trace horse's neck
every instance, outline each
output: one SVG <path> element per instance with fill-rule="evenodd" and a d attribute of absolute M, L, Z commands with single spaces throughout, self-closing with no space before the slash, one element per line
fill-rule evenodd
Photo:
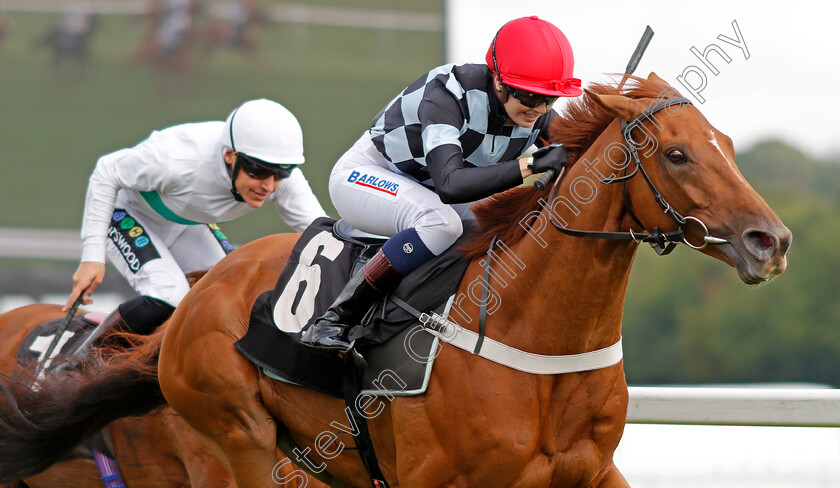
<path fill-rule="evenodd" d="M 504 319 L 496 322 L 498 327 L 505 329 L 503 340 L 510 345 L 541 354 L 574 354 L 605 347 L 616 342 L 621 335 L 621 319 L 624 297 L 636 246 L 635 242 L 572 237 L 556 231 L 549 222 L 550 216 L 558 224 L 573 229 L 595 231 L 619 231 L 627 221 L 620 184 L 603 185 L 590 167 L 589 172 L 583 160 L 594 161 L 608 144 L 618 139 L 618 132 L 611 126 L 570 170 L 564 179 L 549 212 L 549 204 L 545 201 L 539 220 L 546 225 L 541 234 L 530 233 L 510 248 L 511 253 L 521 259 L 524 269 L 507 266 L 517 272 L 516 280 L 503 287 L 496 285 L 501 303 L 498 313 Z M 609 169 L 602 157 L 598 167 L 605 177 L 609 175 Z M 588 195 L 593 189 L 597 195 Z"/>

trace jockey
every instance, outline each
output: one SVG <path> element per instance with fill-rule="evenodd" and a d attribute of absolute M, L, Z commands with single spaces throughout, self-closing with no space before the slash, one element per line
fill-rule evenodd
<path fill-rule="evenodd" d="M 226 120 L 184 124 L 154 132 L 140 144 L 105 155 L 98 160 L 89 182 L 81 234 L 83 241 L 81 263 L 73 277 L 73 289 L 64 310 L 68 310 L 83 291 L 83 304 L 92 303 L 90 296 L 104 279 L 106 255 L 140 296 L 121 304 L 102 324 L 101 331 L 117 323 L 130 332 L 148 334 L 165 321 L 190 289 L 184 273 L 208 270 L 233 249 L 215 223 L 233 220 L 271 202 L 285 222 L 297 232 L 304 230 L 314 219 L 326 215 L 298 166 L 304 162 L 302 131 L 294 115 L 278 103 L 264 99 L 247 101 L 232 112 Z"/>
<path fill-rule="evenodd" d="M 463 232 L 462 219 L 471 218 L 470 203 L 522 184 L 525 177 L 552 169 L 559 171 L 569 158 L 563 146 L 553 145 L 540 150 L 531 158 L 517 158 L 533 144 L 542 146 L 556 113 L 550 108 L 558 98 L 581 95 L 580 80 L 573 77 L 573 53 L 567 38 L 556 26 L 533 15 L 513 20 L 501 27 L 488 48 L 484 64 L 445 65 L 432 70 L 408 86 L 377 115 L 370 129 L 341 157 L 330 174 L 329 193 L 341 217 L 357 229 L 390 237 L 379 252 L 354 275 L 328 311 L 303 333 L 302 343 L 318 351 L 344 351 L 349 345 L 346 333 L 380 296 L 393 290 L 405 275 L 451 246 Z"/>

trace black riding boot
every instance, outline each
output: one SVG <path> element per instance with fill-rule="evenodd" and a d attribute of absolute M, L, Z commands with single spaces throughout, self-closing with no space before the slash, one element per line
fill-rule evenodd
<path fill-rule="evenodd" d="M 171 316 L 175 309 L 173 306 L 159 299 L 144 295 L 131 299 L 119 305 L 118 309 L 124 319 L 126 326 L 126 331 L 136 334 L 145 335 L 151 334 Z"/>
<path fill-rule="evenodd" d="M 97 337 L 103 335 L 103 334 L 112 330 L 116 330 L 124 332 L 130 330 L 130 329 L 119 309 L 118 308 L 113 311 L 97 325 L 95 333 Z"/>
<path fill-rule="evenodd" d="M 350 326 L 357 325 L 373 304 L 385 294 L 396 288 L 403 276 L 397 272 L 381 249 L 351 278 L 329 309 L 307 329 L 301 339 L 301 343 L 310 348 L 324 352 L 336 351 L 341 352 L 347 350 L 350 344 L 346 334 Z"/>
<path fill-rule="evenodd" d="M 130 330 L 118 307 L 102 320 L 77 348 L 77 353 L 81 354 L 85 354 L 98 339 L 107 333 L 113 330 L 124 332 Z"/>

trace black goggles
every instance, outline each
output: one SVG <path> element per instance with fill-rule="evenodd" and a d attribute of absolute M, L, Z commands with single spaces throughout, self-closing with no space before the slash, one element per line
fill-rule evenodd
<path fill-rule="evenodd" d="M 524 106 L 530 108 L 535 108 L 544 104 L 549 107 L 553 105 L 559 97 L 557 96 L 549 96 L 535 93 L 503 84 L 503 85 L 511 96 L 518 102 Z"/>
<path fill-rule="evenodd" d="M 237 161 L 240 169 L 250 177 L 258 180 L 270 177 L 277 177 L 280 179 L 288 178 L 296 165 L 286 164 L 273 164 L 262 161 L 258 159 L 252 158 L 241 153 L 236 153 Z"/>

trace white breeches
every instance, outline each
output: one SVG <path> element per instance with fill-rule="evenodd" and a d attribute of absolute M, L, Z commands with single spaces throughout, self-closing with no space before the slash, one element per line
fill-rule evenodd
<path fill-rule="evenodd" d="M 138 294 L 156 298 L 176 307 L 190 289 L 184 273 L 208 270 L 226 255 L 223 243 L 228 246 L 225 236 L 206 225 L 186 225 L 170 222 L 147 208 L 120 195 L 117 200 L 116 207 L 109 230 L 105 254 Z"/>
<path fill-rule="evenodd" d="M 415 228 L 420 238 L 433 254 L 439 255 L 452 245 L 463 232 L 462 219 L 472 218 L 468 203 L 453 205 L 443 204 L 436 193 L 416 181 L 397 174 L 388 169 L 385 158 L 373 145 L 369 133 L 365 133 L 338 161 L 330 174 L 329 191 L 333 204 L 342 218 L 359 230 L 388 237 L 406 229 Z"/>

